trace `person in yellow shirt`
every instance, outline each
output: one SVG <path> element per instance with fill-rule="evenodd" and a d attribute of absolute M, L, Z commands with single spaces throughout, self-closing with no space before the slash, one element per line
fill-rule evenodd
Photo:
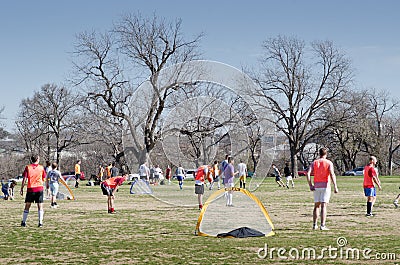
<path fill-rule="evenodd" d="M 81 160 L 77 160 L 77 161 L 75 165 L 75 180 L 76 178 L 75 188 L 78 188 L 79 186 L 79 182 L 81 175 L 81 167 L 80 169 Z"/>
<path fill-rule="evenodd" d="M 27 189 L 25 201 L 25 206 L 21 223 L 21 227 L 25 227 L 30 207 L 33 202 L 37 203 L 38 209 L 38 217 L 39 221 L 38 223 L 38 227 L 42 227 L 43 225 L 44 210 L 43 209 L 44 185 L 43 185 L 46 178 L 46 172 L 43 166 L 39 164 L 39 156 L 34 154 L 31 158 L 31 164 L 26 166 L 23 174 L 23 178 L 20 193 L 23 197 L 23 190 L 26 182 L 27 184 Z"/>

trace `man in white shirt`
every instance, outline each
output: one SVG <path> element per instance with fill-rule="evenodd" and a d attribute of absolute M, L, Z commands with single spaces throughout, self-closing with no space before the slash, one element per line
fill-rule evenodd
<path fill-rule="evenodd" d="M 145 181 L 149 182 L 150 173 L 150 169 L 147 167 L 147 163 L 146 162 L 142 164 L 139 168 L 139 173 L 140 179 L 147 180 Z"/>
<path fill-rule="evenodd" d="M 247 167 L 245 163 L 241 160 L 240 159 L 240 163 L 237 166 L 237 167 L 239 174 L 240 188 L 246 189 L 246 183 L 247 171 Z"/>

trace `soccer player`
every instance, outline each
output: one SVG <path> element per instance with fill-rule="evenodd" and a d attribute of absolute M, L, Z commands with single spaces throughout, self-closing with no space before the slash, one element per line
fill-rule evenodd
<path fill-rule="evenodd" d="M 171 168 L 168 164 L 165 172 L 165 176 L 168 182 L 169 185 L 171 181 Z"/>
<path fill-rule="evenodd" d="M 241 160 L 237 167 L 239 174 L 240 188 L 246 189 L 246 183 L 247 171 L 247 167 L 245 163 Z"/>
<path fill-rule="evenodd" d="M 18 183 L 14 180 L 11 180 L 10 182 L 2 184 L 2 191 L 4 195 L 4 200 L 9 200 L 7 199 L 13 200 L 14 198 L 14 188 L 17 184 Z"/>
<path fill-rule="evenodd" d="M 25 206 L 21 223 L 22 228 L 26 226 L 26 222 L 29 212 L 30 207 L 33 202 L 37 203 L 38 211 L 38 217 L 39 221 L 38 223 L 38 227 L 42 227 L 43 225 L 44 210 L 43 209 L 43 193 L 44 188 L 43 184 L 46 177 L 46 173 L 44 167 L 41 165 L 39 165 L 39 159 L 40 159 L 38 155 L 33 155 L 31 158 L 31 164 L 26 166 L 23 174 L 23 178 L 20 193 L 23 197 L 23 191 L 26 181 L 27 183 L 27 191 L 25 201 Z"/>
<path fill-rule="evenodd" d="M 286 186 L 289 190 L 289 183 L 291 180 L 292 188 L 294 188 L 294 183 L 293 179 L 292 174 L 289 167 L 289 163 L 286 163 L 284 170 L 284 174 L 286 178 Z"/>
<path fill-rule="evenodd" d="M 154 180 L 155 184 L 158 184 L 161 178 L 162 173 L 162 169 L 158 166 L 160 165 L 156 165 L 154 169 Z"/>
<path fill-rule="evenodd" d="M 275 164 L 272 164 L 273 172 L 273 173 L 275 176 L 276 183 L 280 186 L 278 187 L 285 187 L 284 183 L 282 181 L 281 175 L 278 168 L 277 168 Z"/>
<path fill-rule="evenodd" d="M 104 170 L 105 172 L 103 165 L 101 164 L 99 164 L 97 176 L 99 181 L 102 182 L 103 180 Z"/>
<path fill-rule="evenodd" d="M 227 164 L 228 166 L 228 160 L 229 156 L 227 153 L 225 156 L 225 160 L 222 161 L 220 167 L 220 175 L 222 179 L 222 183 L 224 184 L 225 183 L 224 180 L 225 176 L 224 175 L 224 169 L 225 171 Z"/>
<path fill-rule="evenodd" d="M 211 184 L 209 189 L 212 190 L 213 188 L 214 183 L 216 182 L 218 187 L 218 191 L 220 188 L 220 176 L 219 178 L 220 172 L 218 162 L 219 161 L 214 161 L 214 163 L 211 170 L 212 174 L 213 180 Z"/>
<path fill-rule="evenodd" d="M 108 196 L 107 202 L 108 204 L 108 213 L 112 214 L 116 213 L 115 210 L 114 205 L 115 193 L 116 193 L 118 189 L 127 178 L 127 175 L 122 176 L 124 177 L 119 176 L 115 177 L 111 177 L 107 179 L 100 184 L 103 194 Z"/>
<path fill-rule="evenodd" d="M 180 189 L 182 190 L 183 188 L 183 180 L 185 177 L 185 173 L 184 168 L 180 165 L 179 165 L 176 170 L 175 173 L 176 176 L 179 184 Z"/>
<path fill-rule="evenodd" d="M 58 163 L 53 163 L 51 166 L 51 170 L 48 171 L 46 181 L 46 186 L 49 191 L 50 189 L 51 199 L 51 208 L 57 208 L 58 206 L 57 201 L 56 203 L 56 198 L 59 188 L 59 179 L 61 178 L 61 174 L 59 170 L 57 170 L 58 165 L 56 164 Z"/>
<path fill-rule="evenodd" d="M 139 173 L 140 179 L 146 181 L 148 183 L 149 183 L 150 171 L 150 170 L 147 165 L 147 162 L 146 162 L 141 165 L 140 165 L 139 169 Z"/>
<path fill-rule="evenodd" d="M 198 199 L 199 209 L 200 211 L 203 207 L 202 198 L 203 198 L 204 190 L 204 185 L 205 179 L 207 176 L 209 172 L 209 170 L 208 165 L 205 165 L 201 166 L 197 169 L 195 179 L 195 194 L 199 195 L 198 196 Z"/>
<path fill-rule="evenodd" d="M 234 176 L 239 173 L 237 172 L 235 172 L 234 169 L 234 161 L 233 157 L 229 156 L 228 159 L 228 164 L 225 168 L 224 173 L 224 184 L 225 190 L 227 190 L 226 196 L 227 200 L 226 206 L 230 206 L 229 207 L 233 206 L 233 201 L 232 203 L 233 197 L 233 192 L 231 188 L 235 187 L 234 186 Z"/>
<path fill-rule="evenodd" d="M 75 188 L 78 188 L 79 186 L 79 182 L 81 175 L 81 170 L 80 166 L 81 164 L 81 160 L 77 160 L 76 164 L 75 165 L 75 180 L 76 178 Z"/>
<path fill-rule="evenodd" d="M 117 177 L 119 175 L 119 171 L 117 167 L 116 166 L 116 162 L 112 162 L 110 172 L 110 177 Z"/>
<path fill-rule="evenodd" d="M 364 193 L 367 198 L 367 211 L 366 215 L 367 217 L 371 217 L 373 216 L 372 211 L 373 206 L 376 200 L 376 190 L 374 184 L 375 183 L 379 188 L 380 191 L 382 189 L 381 184 L 378 175 L 377 171 L 375 168 L 375 166 L 377 162 L 377 158 L 374 156 L 370 156 L 369 160 L 369 164 L 364 167 L 364 180 L 363 184 L 364 188 Z"/>
<path fill-rule="evenodd" d="M 334 192 L 338 194 L 338 189 L 336 181 L 336 176 L 334 172 L 333 163 L 327 159 L 327 149 L 322 147 L 319 151 L 320 158 L 315 160 L 310 166 L 307 172 L 307 179 L 310 189 L 314 194 L 313 226 L 314 231 L 318 228 L 317 223 L 318 218 L 320 213 L 321 217 L 321 221 L 320 230 L 330 230 L 326 227 L 327 205 L 329 202 L 331 193 L 331 189 L 330 185 L 331 181 L 334 187 Z M 311 183 L 311 175 L 312 170 L 314 173 L 314 184 Z"/>
<path fill-rule="evenodd" d="M 105 167 L 106 179 L 110 178 L 111 176 L 112 163 L 109 163 L 109 165 Z"/>

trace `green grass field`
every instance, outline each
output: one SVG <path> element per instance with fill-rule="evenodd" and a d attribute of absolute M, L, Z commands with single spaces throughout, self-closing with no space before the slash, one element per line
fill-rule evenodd
<path fill-rule="evenodd" d="M 394 198 L 399 193 L 400 177 L 381 177 L 384 190 L 379 192 L 374 210 L 375 216 L 371 218 L 365 217 L 365 200 L 362 189 L 362 179 L 358 177 L 338 177 L 339 193 L 332 195 L 328 211 L 327 226 L 332 230 L 326 231 L 312 231 L 312 213 L 313 203 L 312 194 L 308 189 L 305 178 L 295 179 L 295 189 L 278 188 L 273 178 L 266 179 L 254 194 L 262 201 L 269 213 L 274 224 L 276 235 L 271 237 L 238 239 L 202 237 L 193 235 L 199 213 L 196 204 L 196 197 L 193 193 L 193 181 L 186 181 L 184 190 L 188 193 L 177 199 L 174 192 L 169 198 L 167 193 L 162 200 L 174 203 L 165 203 L 148 195 L 129 195 L 129 185 L 123 185 L 117 194 L 115 207 L 118 213 L 114 215 L 107 214 L 107 203 L 98 186 L 85 186 L 83 182 L 79 189 L 74 189 L 77 201 L 59 201 L 59 209 L 50 209 L 49 201 L 45 201 L 44 228 L 37 228 L 37 207 L 33 204 L 25 229 L 20 224 L 24 205 L 22 196 L 17 195 L 14 201 L 0 201 L 1 216 L 0 223 L 2 234 L 0 253 L 1 264 L 366 264 L 400 264 L 400 233 L 398 220 L 400 213 L 400 209 L 395 209 L 392 203 Z M 300 253 L 311 248 L 316 250 L 316 258 L 306 256 L 295 259 L 297 249 Z M 360 250 L 360 259 L 350 253 L 346 257 L 345 252 L 349 249 Z M 340 249 L 336 240 L 343 236 L 348 243 Z M 368 248 L 366 254 L 370 259 L 365 258 L 361 252 Z M 267 251 L 260 251 L 267 243 Z M 185 206 L 176 206 L 180 200 Z M 323 252 L 323 258 L 317 258 Z M 211 194 L 207 190 L 205 196 Z M 262 257 L 266 252 L 268 257 Z"/>

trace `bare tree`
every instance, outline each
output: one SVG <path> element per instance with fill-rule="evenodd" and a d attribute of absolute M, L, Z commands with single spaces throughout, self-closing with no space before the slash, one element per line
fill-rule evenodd
<path fill-rule="evenodd" d="M 344 96 L 345 89 L 350 83 L 352 76 L 349 60 L 328 41 L 312 43 L 311 47 L 312 55 L 311 59 L 306 57 L 306 46 L 304 42 L 297 39 L 279 36 L 264 42 L 263 47 L 266 53 L 262 59 L 262 74 L 257 79 L 270 105 L 271 110 L 274 115 L 272 122 L 276 125 L 277 129 L 287 137 L 289 143 L 292 171 L 297 175 L 297 157 L 307 143 L 344 118 L 343 116 L 328 120 L 324 114 L 326 108 L 330 107 L 333 102 L 340 99 Z"/>
<path fill-rule="evenodd" d="M 171 65 L 191 60 L 197 57 L 196 49 L 201 35 L 195 37 L 191 40 L 187 41 L 183 38 L 181 30 L 181 21 L 168 22 L 155 16 L 151 18 L 142 18 L 140 14 L 124 16 L 115 26 L 111 33 L 97 35 L 93 33 L 83 33 L 78 35 L 78 43 L 75 50 L 76 58 L 75 65 L 79 75 L 78 85 L 86 82 L 89 97 L 96 103 L 103 103 L 108 108 L 108 112 L 114 116 L 122 119 L 126 122 L 133 143 L 132 150 L 139 164 L 146 160 L 149 152 L 153 149 L 160 137 L 159 121 L 165 108 L 165 104 L 169 95 L 183 85 L 173 81 L 160 86 L 159 77 L 162 70 Z M 142 111 L 129 109 L 130 100 L 144 100 L 143 95 L 132 98 L 133 79 L 140 77 L 143 72 L 149 76 L 151 90 L 148 98 L 149 104 L 142 103 Z M 130 80 L 124 77 L 122 69 L 126 69 L 120 61 L 119 57 L 127 58 L 127 62 L 131 64 L 131 68 L 137 71 L 134 77 Z"/>
<path fill-rule="evenodd" d="M 399 105 L 399 102 L 390 97 L 388 93 L 384 91 L 378 91 L 373 88 L 366 99 L 369 103 L 370 107 L 370 122 L 366 123 L 372 133 L 370 139 L 364 143 L 366 148 L 366 153 L 373 154 L 378 157 L 378 165 L 381 169 L 383 174 L 388 174 L 392 166 L 393 165 L 384 162 L 388 161 L 390 163 L 390 157 L 392 152 L 398 149 L 396 146 L 394 139 L 394 134 L 393 125 L 391 117 L 395 112 Z"/>
<path fill-rule="evenodd" d="M 18 119 L 16 123 L 20 135 L 25 143 L 25 148 L 27 152 L 38 152 L 45 155 L 46 160 L 51 160 L 51 154 L 54 150 L 56 156 L 55 160 L 60 164 L 60 156 L 62 151 L 77 145 L 80 143 L 78 133 L 80 129 L 80 118 L 76 112 L 79 101 L 79 97 L 66 88 L 51 84 L 45 84 L 39 92 L 35 92 L 32 98 L 28 98 L 23 100 L 20 107 L 20 111 Z"/>

